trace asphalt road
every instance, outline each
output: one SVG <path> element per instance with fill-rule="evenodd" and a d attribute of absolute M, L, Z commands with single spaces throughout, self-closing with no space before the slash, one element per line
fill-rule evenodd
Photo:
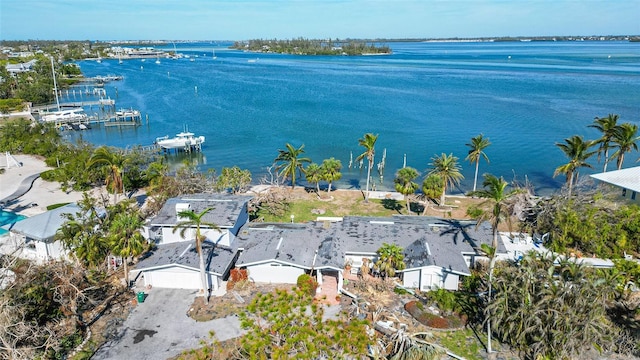
<path fill-rule="evenodd" d="M 214 331 L 217 339 L 221 341 L 239 336 L 243 333 L 240 327 L 239 319 L 235 316 L 204 322 L 197 322 L 186 315 L 189 307 L 193 302 L 196 292 L 192 290 L 164 289 L 154 289 L 148 293 L 144 302 L 136 306 L 121 327 L 115 339 L 104 344 L 91 359 L 97 360 L 106 359 L 130 359 L 134 360 L 155 359 L 165 359 L 178 355 L 183 351 L 200 347 L 200 340 L 207 340 L 210 329 Z M 216 301 L 213 296 L 210 301 Z"/>

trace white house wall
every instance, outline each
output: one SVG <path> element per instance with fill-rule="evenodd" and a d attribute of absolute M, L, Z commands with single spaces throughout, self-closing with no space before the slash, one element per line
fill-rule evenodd
<path fill-rule="evenodd" d="M 185 269 L 185 268 L 176 266 L 166 268 L 143 271 L 144 281 L 145 286 L 150 286 L 160 288 L 187 289 L 199 290 L 201 286 L 200 283 L 200 274 L 198 270 Z M 208 278 L 215 281 L 213 285 L 217 285 L 217 277 L 208 274 Z"/>
<path fill-rule="evenodd" d="M 445 275 L 444 278 L 443 288 L 447 290 L 458 290 L 459 288 L 459 275 L 447 272 L 443 274 Z"/>
<path fill-rule="evenodd" d="M 247 267 L 249 278 L 255 282 L 260 283 L 292 284 L 296 284 L 299 276 L 305 273 L 305 270 L 301 268 L 281 264 L 274 262 L 250 266 Z"/>
<path fill-rule="evenodd" d="M 417 270 L 407 271 L 403 273 L 403 286 L 407 288 L 415 288 L 419 289 L 420 287 L 420 269 L 415 269 Z"/>
<path fill-rule="evenodd" d="M 445 288 L 444 274 L 441 267 L 433 266 L 407 270 L 403 272 L 403 286 L 410 288 L 418 288 L 421 290 L 426 291 L 438 288 Z M 458 278 L 456 275 L 456 282 L 455 286 L 449 290 L 458 290 L 457 282 Z M 453 275 L 452 278 L 448 282 L 453 282 Z"/>
<path fill-rule="evenodd" d="M 173 227 L 162 227 L 162 238 L 159 243 L 162 244 L 166 244 L 178 242 L 189 241 L 193 240 L 195 236 L 195 229 L 186 229 L 184 235 L 184 239 L 180 234 L 181 230 L 176 230 L 174 234 Z"/>

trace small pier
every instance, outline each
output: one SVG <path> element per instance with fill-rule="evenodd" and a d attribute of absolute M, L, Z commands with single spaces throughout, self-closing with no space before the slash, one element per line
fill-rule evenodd
<path fill-rule="evenodd" d="M 121 110 L 116 112 L 114 116 L 109 117 L 109 119 L 103 122 L 105 127 L 116 126 L 141 126 L 141 116 L 140 111 L 131 109 L 129 110 Z"/>

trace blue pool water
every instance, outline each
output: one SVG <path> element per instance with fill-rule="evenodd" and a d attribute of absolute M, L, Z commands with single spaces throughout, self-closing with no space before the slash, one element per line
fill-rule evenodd
<path fill-rule="evenodd" d="M 10 212 L 5 212 L 7 211 L 0 210 L 0 227 L 4 226 L 5 225 L 14 223 L 23 219 L 27 217 L 21 215 Z M 7 233 L 7 231 L 1 228 L 0 229 L 0 235 Z"/>
<path fill-rule="evenodd" d="M 194 133 L 206 136 L 203 153 L 193 159 L 202 170 L 236 165 L 250 170 L 256 183 L 267 174 L 266 169 L 288 142 L 296 146 L 305 145 L 305 155 L 320 164 L 324 158 L 335 157 L 343 163 L 343 177 L 336 185 L 342 188 L 364 188 L 367 167 L 347 169 L 351 152 L 354 159 L 363 151 L 357 141 L 368 131 L 379 135 L 376 146 L 376 164 L 387 149 L 385 176 L 381 184 L 376 171 L 372 172 L 378 189 L 393 188 L 394 173 L 406 163 L 424 173 L 435 154 L 452 153 L 460 159 L 465 178 L 459 190 L 468 191 L 472 187 L 474 166 L 464 161 L 471 137 L 483 133 L 493 144 L 485 150 L 491 163 L 481 162 L 480 173 L 489 172 L 507 179 L 529 180 L 540 194 L 556 191 L 564 182 L 564 177 L 553 177 L 554 169 L 567 161 L 555 144 L 575 134 L 591 139 L 598 137 L 598 131 L 587 127 L 595 117 L 614 113 L 620 115 L 620 121 L 640 124 L 640 43 L 618 42 L 509 42 L 505 43 L 389 43 L 394 53 L 389 56 L 332 57 L 250 53 L 226 49 L 227 44 L 178 44 L 178 52 L 199 58 L 155 61 L 128 60 L 121 64 L 116 60 L 78 62 L 86 76 L 115 74 L 124 76 L 124 80 L 108 83 L 105 87 L 108 96 L 116 100 L 118 109 L 133 107 L 149 118 L 149 124 L 133 129 L 98 128 L 89 131 L 64 133 L 72 141 L 79 137 L 98 145 L 106 144 L 124 148 L 135 144 L 150 145 L 156 137 L 178 133 L 186 126 Z M 633 166 L 639 154 L 633 153 L 626 158 L 625 167 Z M 214 47 L 217 60 L 211 56 Z"/>

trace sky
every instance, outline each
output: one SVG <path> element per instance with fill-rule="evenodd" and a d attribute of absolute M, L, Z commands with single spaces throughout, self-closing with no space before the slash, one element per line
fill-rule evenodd
<path fill-rule="evenodd" d="M 287 39 L 300 37 L 311 38 L 423 38 L 577 35 L 640 35 L 640 0 L 469 0 L 465 1 L 431 0 L 0 0 L 0 40 L 142 40 L 243 40 L 259 38 Z"/>

